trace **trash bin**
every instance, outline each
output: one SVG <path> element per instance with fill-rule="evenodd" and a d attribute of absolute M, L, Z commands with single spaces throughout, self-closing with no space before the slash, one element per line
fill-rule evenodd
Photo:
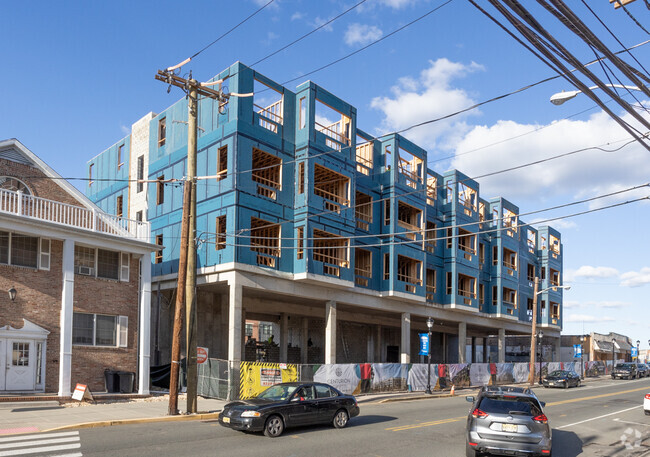
<path fill-rule="evenodd" d="M 105 378 L 105 388 L 106 392 L 111 393 L 119 392 L 120 388 L 120 381 L 116 371 L 107 369 L 106 368 L 104 372 Z"/>
<path fill-rule="evenodd" d="M 118 371 L 117 374 L 119 377 L 119 393 L 132 393 L 134 389 L 134 384 L 135 374 L 134 372 Z"/>

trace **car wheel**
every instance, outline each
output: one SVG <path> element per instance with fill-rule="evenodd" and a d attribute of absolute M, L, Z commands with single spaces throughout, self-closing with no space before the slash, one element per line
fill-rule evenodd
<path fill-rule="evenodd" d="M 282 418 L 276 415 L 273 415 L 267 419 L 264 430 L 264 434 L 268 437 L 274 438 L 280 436 L 283 432 L 284 428 L 284 424 Z"/>
<path fill-rule="evenodd" d="M 334 417 L 333 422 L 333 426 L 338 429 L 344 428 L 347 425 L 349 417 L 347 411 L 343 409 L 342 409 L 338 411 Z"/>
<path fill-rule="evenodd" d="M 476 449 L 469 445 L 470 444 L 466 442 L 466 457 L 478 457 L 481 455 L 480 454 Z"/>
<path fill-rule="evenodd" d="M 576 384 L 576 387 L 580 387 L 581 385 L 581 380 L 578 380 Z"/>
<path fill-rule="evenodd" d="M 569 383 L 570 382 L 566 381 L 564 383 L 564 389 L 568 389 L 569 387 Z"/>
<path fill-rule="evenodd" d="M 645 410 L 645 415 L 650 416 L 650 410 Z"/>

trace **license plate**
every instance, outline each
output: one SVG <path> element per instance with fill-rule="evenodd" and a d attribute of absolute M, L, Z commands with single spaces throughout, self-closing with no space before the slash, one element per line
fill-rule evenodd
<path fill-rule="evenodd" d="M 515 424 L 512 424 L 502 423 L 502 431 L 505 432 L 517 432 L 518 428 L 519 427 Z"/>
<path fill-rule="evenodd" d="M 230 423 L 230 418 L 228 417 L 223 417 L 223 422 L 226 423 Z M 509 424 L 505 424 L 503 425 L 507 425 Z"/>

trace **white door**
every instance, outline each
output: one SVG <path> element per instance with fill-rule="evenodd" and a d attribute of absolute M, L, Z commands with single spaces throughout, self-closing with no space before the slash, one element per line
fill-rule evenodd
<path fill-rule="evenodd" d="M 0 391 L 5 390 L 6 356 L 6 349 L 5 347 L 6 343 L 6 339 L 0 338 Z"/>
<path fill-rule="evenodd" d="M 16 390 L 23 391 L 34 390 L 35 384 L 35 345 L 33 340 L 25 340 L 7 339 L 6 366 L 6 390 Z"/>

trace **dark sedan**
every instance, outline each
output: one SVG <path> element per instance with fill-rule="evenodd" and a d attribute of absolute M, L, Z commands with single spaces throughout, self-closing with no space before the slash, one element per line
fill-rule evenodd
<path fill-rule="evenodd" d="M 547 375 L 543 380 L 543 387 L 557 387 L 568 388 L 572 386 L 580 387 L 580 376 L 576 373 L 572 371 L 562 370 L 556 370 Z"/>
<path fill-rule="evenodd" d="M 354 396 L 344 394 L 328 384 L 309 382 L 291 382 L 278 384 L 267 389 L 256 397 L 251 399 L 231 402 L 226 404 L 219 416 L 219 422 L 222 426 L 241 431 L 264 431 L 265 436 L 276 437 L 282 434 L 285 428 L 297 426 L 320 424 L 331 424 L 338 429 L 346 426 L 349 419 L 359 414 L 359 407 Z"/>

